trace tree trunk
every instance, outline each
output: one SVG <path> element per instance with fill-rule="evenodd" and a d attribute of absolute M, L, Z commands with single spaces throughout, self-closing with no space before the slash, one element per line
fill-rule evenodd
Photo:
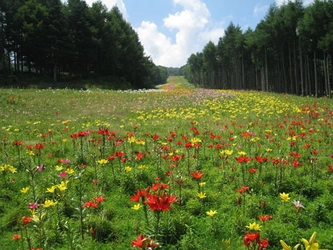
<path fill-rule="evenodd" d="M 57 65 L 58 64 L 54 63 L 53 72 L 53 82 L 56 83 L 57 81 Z"/>
<path fill-rule="evenodd" d="M 14 72 L 16 72 L 17 73 L 19 68 L 18 65 L 18 56 L 16 50 L 14 53 Z M 16 49 L 16 46 L 15 47 Z"/>
<path fill-rule="evenodd" d="M 7 57 L 8 61 L 8 72 L 11 73 L 12 72 L 11 63 L 11 58 L 10 51 L 8 51 L 7 53 L 8 55 L 8 59 Z"/>
<path fill-rule="evenodd" d="M 294 88 L 292 92 L 293 94 L 294 92 L 297 96 L 299 93 L 299 85 L 298 80 L 297 65 L 296 50 L 296 44 L 294 41 L 294 67 L 295 81 Z"/>
<path fill-rule="evenodd" d="M 264 68 L 262 65 L 261 72 L 261 89 L 262 91 L 266 91 L 265 86 L 265 73 Z"/>
<path fill-rule="evenodd" d="M 307 74 L 305 74 L 305 95 L 309 95 L 310 94 L 309 90 L 308 85 L 310 81 L 310 74 L 309 59 L 307 54 L 306 56 L 305 61 L 305 65 L 307 66 L 305 66 Z"/>
<path fill-rule="evenodd" d="M 258 77 L 256 66 L 254 63 L 254 67 L 255 79 L 255 90 L 259 90 Z"/>
<path fill-rule="evenodd" d="M 328 90 L 328 97 L 330 98 L 332 97 L 331 90 L 330 76 L 330 72 L 329 68 L 331 56 L 329 53 L 327 56 L 327 76 L 328 80 L 327 78 Z"/>
<path fill-rule="evenodd" d="M 313 71 L 311 70 L 310 63 L 310 59 L 308 54 L 307 56 L 307 65 L 308 77 L 308 81 L 307 86 L 308 90 L 307 94 L 310 95 L 314 94 L 313 93 L 313 81 L 312 83 L 313 75 Z"/>
<path fill-rule="evenodd" d="M 292 62 L 291 47 L 290 43 L 288 44 L 289 56 L 289 71 L 290 71 L 289 73 L 290 81 L 289 85 L 292 86 L 293 84 L 293 79 Z M 285 93 L 288 93 L 287 84 L 285 87 Z"/>
<path fill-rule="evenodd" d="M 315 96 L 318 97 L 318 85 L 317 72 L 317 68 L 316 63 L 317 65 L 316 51 L 314 51 L 314 60 L 313 58 L 314 64 L 314 70 L 315 86 Z"/>
<path fill-rule="evenodd" d="M 325 91 L 325 95 L 328 96 L 328 82 L 327 75 L 328 71 L 326 70 L 327 66 L 326 60 L 327 60 L 326 56 L 326 52 L 324 52 L 323 68 L 324 73 Z"/>
<path fill-rule="evenodd" d="M 268 66 L 267 53 L 267 49 L 265 46 L 265 75 L 264 73 L 265 77 L 265 90 L 267 91 L 269 90 L 268 85 Z"/>
<path fill-rule="evenodd" d="M 282 91 L 280 90 L 279 92 L 285 92 L 286 94 L 287 79 L 286 69 L 285 64 L 284 53 L 282 50 L 281 54 L 282 52 L 282 60 L 281 58 L 282 62 L 282 66 L 283 76 L 284 90 Z"/>
<path fill-rule="evenodd" d="M 241 61 L 242 67 L 241 65 L 242 69 L 242 87 L 244 90 L 245 85 L 245 81 L 244 70 L 244 58 L 242 55 L 242 60 Z"/>
<path fill-rule="evenodd" d="M 332 78 L 331 82 L 332 80 L 332 83 L 330 83 L 330 91 L 331 89 L 330 94 L 330 98 L 332 98 L 332 92 L 331 94 L 333 86 L 333 67 L 332 57 L 330 54 L 330 59 L 331 63 L 330 63 L 332 71 L 331 74 L 332 72 L 331 76 L 332 76 L 331 80 Z"/>
<path fill-rule="evenodd" d="M 304 95 L 304 86 L 303 71 L 303 60 L 302 56 L 301 41 L 300 36 L 299 39 L 299 49 L 300 65 L 300 81 L 301 91 L 301 95 Z"/>

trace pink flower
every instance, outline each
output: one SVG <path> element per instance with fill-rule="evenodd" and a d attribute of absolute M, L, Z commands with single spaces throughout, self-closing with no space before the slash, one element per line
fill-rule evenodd
<path fill-rule="evenodd" d="M 67 172 L 60 172 L 59 175 L 61 178 L 66 178 L 67 174 Z"/>
<path fill-rule="evenodd" d="M 40 204 L 34 203 L 29 203 L 28 205 L 30 209 L 36 209 L 39 205 Z"/>
<path fill-rule="evenodd" d="M 296 212 L 299 212 L 300 209 L 305 207 L 299 202 L 301 201 L 298 201 L 294 200 L 293 203 L 295 206 Z"/>
<path fill-rule="evenodd" d="M 70 163 L 70 159 L 63 159 L 63 163 L 67 164 Z"/>
<path fill-rule="evenodd" d="M 45 169 L 45 168 L 44 164 L 40 164 L 42 165 L 36 167 L 38 172 L 39 172 Z"/>

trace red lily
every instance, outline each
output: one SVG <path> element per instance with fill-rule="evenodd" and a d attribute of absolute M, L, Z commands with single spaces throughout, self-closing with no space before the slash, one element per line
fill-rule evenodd
<path fill-rule="evenodd" d="M 92 201 L 88 201 L 86 202 L 82 205 L 83 207 L 92 208 L 98 208 L 98 204 Z"/>
<path fill-rule="evenodd" d="M 267 239 L 262 239 L 260 242 L 258 250 L 262 250 L 263 248 L 267 248 L 269 245 L 269 243 Z"/>
<path fill-rule="evenodd" d="M 107 198 L 105 198 L 101 196 L 94 198 L 95 201 L 99 203 L 100 203 L 106 199 Z"/>
<path fill-rule="evenodd" d="M 203 173 L 199 172 L 194 172 L 191 174 L 193 178 L 194 177 L 196 179 L 201 179 L 203 175 Z"/>
<path fill-rule="evenodd" d="M 272 218 L 272 216 L 270 215 L 262 215 L 257 217 L 263 222 L 265 222 L 267 220 L 271 220 Z"/>
<path fill-rule="evenodd" d="M 154 249 L 160 245 L 158 243 L 154 243 L 154 239 L 149 238 L 140 234 L 136 239 L 132 241 L 131 246 L 134 247 L 138 247 L 142 249 Z"/>
<path fill-rule="evenodd" d="M 150 190 L 150 187 L 146 189 L 138 189 L 136 193 L 132 196 L 130 198 L 132 202 L 139 202 L 141 197 L 144 199 L 144 196 L 145 198 L 148 194 Z"/>
<path fill-rule="evenodd" d="M 143 151 L 142 153 L 138 152 L 137 151 L 135 159 L 140 160 L 145 156 L 145 154 Z"/>
<path fill-rule="evenodd" d="M 242 186 L 241 189 L 237 190 L 238 193 L 242 194 L 242 193 L 247 191 L 249 188 L 248 186 Z"/>
<path fill-rule="evenodd" d="M 239 163 L 243 163 L 244 162 L 245 163 L 250 161 L 251 159 L 252 158 L 243 155 L 242 156 L 236 157 L 236 159 Z"/>
<path fill-rule="evenodd" d="M 267 158 L 259 156 L 255 156 L 255 160 L 260 163 L 267 162 Z"/>
<path fill-rule="evenodd" d="M 152 135 L 151 134 L 151 138 L 156 141 L 157 140 L 161 137 L 155 133 Z"/>
<path fill-rule="evenodd" d="M 25 225 L 31 222 L 31 218 L 26 216 L 23 216 L 22 219 L 23 224 Z"/>
<path fill-rule="evenodd" d="M 144 242 L 147 238 L 141 234 L 134 240 L 132 240 L 131 246 L 134 247 L 138 247 L 142 248 L 144 244 Z"/>
<path fill-rule="evenodd" d="M 110 133 L 110 131 L 106 128 L 102 129 L 104 128 L 100 128 L 98 131 L 98 134 L 105 135 L 109 135 Z"/>
<path fill-rule="evenodd" d="M 154 211 L 166 211 L 170 210 L 170 205 L 174 202 L 176 201 L 177 197 L 172 195 L 167 194 L 163 194 L 159 196 L 158 194 L 151 194 L 147 195 L 147 200 L 145 203 Z"/>
<path fill-rule="evenodd" d="M 260 244 L 260 236 L 258 232 L 252 233 L 245 232 L 244 243 L 245 246 L 248 247 L 249 247 L 252 242 L 257 242 L 255 243 Z"/>

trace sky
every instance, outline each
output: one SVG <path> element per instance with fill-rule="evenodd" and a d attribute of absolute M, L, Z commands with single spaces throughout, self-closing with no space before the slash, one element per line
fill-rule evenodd
<path fill-rule="evenodd" d="M 149 56 L 155 64 L 168 67 L 180 67 L 186 64 L 187 60 L 192 53 L 202 52 L 206 44 L 210 41 L 217 45 L 219 38 L 224 36 L 224 31 L 232 21 L 234 25 L 239 25 L 244 32 L 249 28 L 255 29 L 257 24 L 263 19 L 267 13 L 269 6 L 275 2 L 279 7 L 285 0 L 100 0 L 109 10 L 116 4 L 123 16 L 131 25 L 137 33 L 145 51 L 145 55 Z M 85 0 L 89 6 L 98 0 Z M 310 4 L 314 0 L 303 0 L 305 5 Z"/>

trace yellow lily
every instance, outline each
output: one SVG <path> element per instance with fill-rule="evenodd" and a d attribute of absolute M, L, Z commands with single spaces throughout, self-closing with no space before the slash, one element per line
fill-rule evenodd
<path fill-rule="evenodd" d="M 22 188 L 20 191 L 23 193 L 27 193 L 30 189 L 29 185 L 28 187 Z"/>
<path fill-rule="evenodd" d="M 134 210 L 138 210 L 142 207 L 141 204 L 136 204 L 131 208 Z"/>
<path fill-rule="evenodd" d="M 206 193 L 201 192 L 196 195 L 201 199 L 206 198 Z"/>
<path fill-rule="evenodd" d="M 55 168 L 58 172 L 59 171 L 63 170 L 63 166 L 56 165 Z"/>
<path fill-rule="evenodd" d="M 217 211 L 215 210 L 209 210 L 211 211 L 207 211 L 206 214 L 211 217 L 212 217 L 217 214 Z"/>
<path fill-rule="evenodd" d="M 127 171 L 127 173 L 131 171 L 133 169 L 129 166 L 126 166 L 124 169 L 126 173 Z"/>
<path fill-rule="evenodd" d="M 253 223 L 249 223 L 249 225 L 245 227 L 252 230 L 259 231 L 261 228 L 261 226 L 255 222 Z"/>
<path fill-rule="evenodd" d="M 104 165 L 108 163 L 108 160 L 106 159 L 100 159 L 102 160 L 98 160 L 97 163 L 101 165 Z"/>
<path fill-rule="evenodd" d="M 71 168 L 66 171 L 68 175 L 69 174 L 73 174 L 74 173 L 74 169 Z"/>
<path fill-rule="evenodd" d="M 292 250 L 292 248 L 286 244 L 283 240 L 280 240 L 280 242 L 283 248 L 283 250 Z"/>
<path fill-rule="evenodd" d="M 309 241 L 305 240 L 307 239 L 302 238 L 302 241 L 304 245 L 304 248 L 303 245 L 301 249 L 308 250 L 328 250 L 326 249 L 319 249 L 319 243 L 315 240 L 316 236 L 316 232 L 314 232 L 311 237 Z M 282 240 L 280 240 L 280 242 L 283 248 L 283 250 L 297 250 L 301 245 L 302 244 L 297 244 L 293 249 L 289 246 Z"/>
<path fill-rule="evenodd" d="M 290 199 L 289 194 L 287 194 L 283 192 L 284 193 L 280 193 L 280 197 L 282 201 L 282 202 L 286 202 Z"/>
<path fill-rule="evenodd" d="M 49 188 L 48 187 L 46 192 L 53 193 L 54 193 L 56 188 L 57 188 L 57 186 L 53 186 Z"/>
<path fill-rule="evenodd" d="M 60 182 L 62 183 L 55 186 L 61 191 L 63 191 L 67 189 L 67 185 L 69 181 L 68 180 L 64 182 L 64 181 Z"/>
<path fill-rule="evenodd" d="M 303 237 L 302 242 L 303 242 L 305 246 L 305 250 L 319 250 L 319 244 L 316 242 L 312 243 L 314 244 L 309 244 L 309 242 L 305 239 Z"/>
<path fill-rule="evenodd" d="M 280 240 L 280 242 L 283 248 L 283 250 L 297 250 L 300 245 L 301 244 L 297 244 L 294 248 L 292 248 L 286 244 L 283 240 Z"/>
<path fill-rule="evenodd" d="M 311 237 L 309 241 L 305 240 L 307 239 L 302 238 L 302 242 L 304 243 L 305 249 L 306 250 L 326 250 L 324 249 L 319 249 L 319 243 L 315 240 L 316 236 L 316 232 L 314 232 Z"/>
<path fill-rule="evenodd" d="M 56 201 L 55 203 L 53 200 L 50 200 L 46 198 L 45 202 L 43 202 L 45 203 L 41 205 L 45 208 L 47 208 L 55 205 L 59 202 Z"/>

